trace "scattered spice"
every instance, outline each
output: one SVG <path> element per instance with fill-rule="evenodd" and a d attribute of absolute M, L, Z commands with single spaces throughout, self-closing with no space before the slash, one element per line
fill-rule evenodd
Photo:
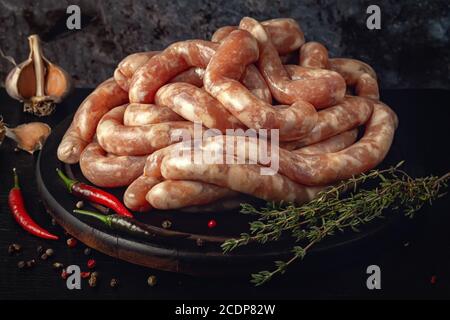
<path fill-rule="evenodd" d="M 90 276 L 89 280 L 88 281 L 89 286 L 92 287 L 96 287 L 98 282 L 98 274 L 95 272 L 93 272 Z"/>
<path fill-rule="evenodd" d="M 53 217 L 51 220 L 51 224 L 54 226 L 56 226 L 57 223 L 55 219 Z"/>
<path fill-rule="evenodd" d="M 31 259 L 31 260 L 26 261 L 26 266 L 27 268 L 31 268 L 35 266 L 36 262 L 35 259 Z"/>
<path fill-rule="evenodd" d="M 29 233 L 41 238 L 53 240 L 57 240 L 59 238 L 57 236 L 52 234 L 46 230 L 42 228 L 31 218 L 26 209 L 24 204 L 24 200 L 22 194 L 19 184 L 19 179 L 15 168 L 13 169 L 14 181 L 14 187 L 10 190 L 8 200 L 10 210 L 14 218 L 19 225 Z"/>
<path fill-rule="evenodd" d="M 88 247 L 84 249 L 84 255 L 89 256 L 91 253 L 91 248 Z"/>
<path fill-rule="evenodd" d="M 147 282 L 149 286 L 154 287 L 157 283 L 157 277 L 154 275 L 152 275 L 148 277 Z"/>
<path fill-rule="evenodd" d="M 162 222 L 162 226 L 164 229 L 168 229 L 171 228 L 172 224 L 173 223 L 169 220 L 165 220 Z"/>
<path fill-rule="evenodd" d="M 93 269 L 96 265 L 96 261 L 93 259 L 89 259 L 87 262 L 87 266 L 89 269 Z"/>
<path fill-rule="evenodd" d="M 208 228 L 212 229 L 216 227 L 217 225 L 217 224 L 216 220 L 212 219 L 208 222 L 208 225 L 207 223 Z"/>
<path fill-rule="evenodd" d="M 204 240 L 200 238 L 199 237 L 196 241 L 197 246 L 202 247 L 204 244 Z"/>
<path fill-rule="evenodd" d="M 433 285 L 436 284 L 437 280 L 437 278 L 434 274 L 430 279 L 430 283 Z"/>
<path fill-rule="evenodd" d="M 48 248 L 45 252 L 45 254 L 49 257 L 53 256 L 54 254 L 54 250 L 50 248 Z"/>
<path fill-rule="evenodd" d="M 80 209 L 84 207 L 84 202 L 80 200 L 80 202 L 79 200 L 76 204 L 76 208 Z"/>
<path fill-rule="evenodd" d="M 77 240 L 74 238 L 70 238 L 66 240 L 67 246 L 70 248 L 74 248 L 77 244 Z"/>
<path fill-rule="evenodd" d="M 62 263 L 58 262 L 54 262 L 52 265 L 54 269 L 60 269 L 64 267 L 64 265 Z"/>
<path fill-rule="evenodd" d="M 114 288 L 118 287 L 119 283 L 119 282 L 116 278 L 112 278 L 110 282 L 110 287 Z"/>
<path fill-rule="evenodd" d="M 45 253 L 44 252 L 41 256 L 42 261 L 43 260 L 47 260 L 48 259 L 48 255 Z"/>
<path fill-rule="evenodd" d="M 133 216 L 129 210 L 122 204 L 118 198 L 111 194 L 105 191 L 90 185 L 85 184 L 75 180 L 71 179 L 64 174 L 61 170 L 57 168 L 56 170 L 60 178 L 70 193 L 76 196 L 89 201 L 100 204 L 112 209 L 118 214 L 123 216 L 132 218 Z"/>
<path fill-rule="evenodd" d="M 20 252 L 22 248 L 20 247 L 22 246 L 16 243 L 13 243 L 8 246 L 8 254 L 11 255 L 15 254 Z"/>
<path fill-rule="evenodd" d="M 42 254 L 43 250 L 43 246 L 38 246 L 36 250 L 38 255 Z"/>
<path fill-rule="evenodd" d="M 17 264 L 17 266 L 19 269 L 23 269 L 24 268 L 26 264 L 25 261 L 19 261 Z"/>
<path fill-rule="evenodd" d="M 80 274 L 81 278 L 85 279 L 90 277 L 91 273 L 92 272 L 81 272 Z"/>

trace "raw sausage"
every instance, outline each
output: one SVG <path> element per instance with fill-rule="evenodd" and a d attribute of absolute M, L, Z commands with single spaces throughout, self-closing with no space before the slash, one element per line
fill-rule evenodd
<path fill-rule="evenodd" d="M 293 152 L 300 154 L 316 154 L 336 152 L 344 149 L 350 146 L 356 141 L 358 133 L 358 129 L 356 127 L 355 129 L 349 130 L 317 143 L 294 150 Z"/>
<path fill-rule="evenodd" d="M 129 89 L 130 81 L 132 77 L 136 70 L 150 59 L 150 58 L 159 53 L 158 51 L 151 51 L 147 52 L 140 52 L 132 54 L 124 58 L 119 64 L 114 73 L 114 78 L 118 84 L 123 90 L 128 91 Z"/>
<path fill-rule="evenodd" d="M 259 47 L 259 55 L 258 66 L 272 93 L 276 100 L 285 104 L 291 104 L 299 100 L 303 100 L 311 103 L 317 108 L 323 108 L 337 103 L 342 100 L 345 94 L 346 87 L 344 79 L 338 73 L 334 72 L 329 73 L 328 76 L 315 79 L 309 79 L 306 81 L 300 80 L 292 81 L 282 64 L 278 54 L 271 41 L 270 37 L 256 20 L 246 17 L 241 20 L 240 29 L 249 31 L 257 40 Z"/>
<path fill-rule="evenodd" d="M 152 187 L 156 185 L 162 181 L 162 177 L 158 178 L 141 175 L 141 176 L 131 183 L 126 190 L 123 198 L 125 206 L 131 210 L 139 212 L 145 212 L 151 210 L 152 208 L 148 201 L 145 198 L 148 192 Z"/>
<path fill-rule="evenodd" d="M 123 121 L 125 126 L 137 126 L 173 121 L 181 121 L 184 119 L 169 108 L 157 105 L 149 104 L 145 104 L 131 103 L 126 107 Z"/>
<path fill-rule="evenodd" d="M 174 209 L 178 209 L 183 207 L 206 204 L 228 197 L 236 196 L 237 193 L 229 189 L 211 184 L 195 181 L 180 180 L 182 181 L 166 180 L 154 186 L 146 195 L 146 199 L 152 207 L 163 210 Z"/>
<path fill-rule="evenodd" d="M 179 141 L 182 138 L 188 136 L 193 137 L 193 123 L 185 121 L 176 121 L 140 126 L 133 126 L 128 127 L 123 125 L 123 116 L 127 105 L 124 105 L 113 109 L 103 116 L 98 125 L 97 130 L 97 138 L 99 143 L 105 151 L 118 155 L 147 155 L 157 150 Z"/>
<path fill-rule="evenodd" d="M 326 69 L 328 68 L 329 60 L 328 51 L 325 46 L 317 42 L 307 42 L 301 47 L 300 52 L 299 61 L 299 65 L 303 67 L 315 68 Z"/>
<path fill-rule="evenodd" d="M 165 84 L 172 78 L 184 71 L 192 67 L 206 68 L 206 67 L 215 51 L 217 44 L 207 41 L 201 40 L 190 40 L 175 43 L 171 45 L 158 55 L 154 56 L 135 72 L 132 78 L 129 93 L 129 98 L 130 102 L 145 103 L 153 103 L 156 92 L 159 88 Z"/>
<path fill-rule="evenodd" d="M 250 129 L 279 129 L 280 138 L 284 140 L 303 136 L 311 130 L 317 120 L 317 113 L 312 105 L 304 101 L 297 101 L 289 107 L 283 106 L 278 108 L 274 108 L 266 102 L 259 99 L 249 92 L 247 88 L 238 81 L 241 77 L 246 67 L 258 59 L 258 46 L 256 41 L 246 30 L 236 30 L 229 35 L 220 46 L 208 65 L 205 74 L 204 84 L 207 91 L 221 103 L 231 113 Z"/>
<path fill-rule="evenodd" d="M 126 91 L 122 90 L 118 84 L 113 79 L 109 79 L 100 85 L 82 102 L 77 111 L 69 128 L 66 132 L 58 148 L 57 153 L 58 159 L 66 163 L 73 164 L 78 162 L 81 153 L 88 143 L 90 143 L 96 131 L 97 125 L 103 115 L 111 109 L 127 102 L 128 98 Z"/>
<path fill-rule="evenodd" d="M 342 58 L 333 58 L 329 60 L 329 68 L 332 70 L 337 72 L 343 76 L 348 86 L 354 86 L 355 92 L 356 95 L 377 100 L 379 99 L 379 90 L 375 71 L 367 64 L 359 60 Z"/>
<path fill-rule="evenodd" d="M 304 34 L 300 27 L 295 20 L 288 18 L 278 18 L 265 21 L 261 23 L 266 31 L 270 36 L 274 46 L 279 54 L 280 55 L 285 55 L 298 49 L 305 43 Z M 225 26 L 216 30 L 211 39 L 211 41 L 220 43 L 233 31 L 237 30 L 238 26 Z"/>
<path fill-rule="evenodd" d="M 343 132 L 365 124 L 372 114 L 373 107 L 373 103 L 371 100 L 359 97 L 346 96 L 342 102 L 335 106 L 322 110 L 318 114 L 318 119 L 316 125 L 308 135 L 301 139 L 294 141 L 281 143 L 281 146 L 286 149 L 292 150 L 319 142 Z"/>
<path fill-rule="evenodd" d="M 317 193 L 323 188 L 319 187 L 306 187 L 298 184 L 286 177 L 280 174 L 270 175 L 260 175 L 260 165 L 243 164 L 239 165 L 219 164 L 194 164 L 189 157 L 173 157 L 169 155 L 163 159 L 161 166 L 161 171 L 165 179 L 176 179 L 201 181 L 230 189 L 236 191 L 255 196 L 268 201 L 282 201 L 299 203 L 303 203 L 312 200 Z"/>
<path fill-rule="evenodd" d="M 217 129 L 224 133 L 226 129 L 245 128 L 240 121 L 231 114 L 215 99 L 202 89 L 189 84 L 180 82 L 166 85 L 160 88 L 157 93 L 155 99 L 156 104 L 162 106 L 169 108 L 187 120 L 194 122 L 200 122 L 204 127 Z"/>
<path fill-rule="evenodd" d="M 91 143 L 85 148 L 80 157 L 80 167 L 83 174 L 89 181 L 98 186 L 105 187 L 112 187 L 127 186 L 142 174 L 146 159 L 146 156 L 142 156 L 138 157 L 134 156 L 118 156 L 106 153 L 97 142 Z"/>

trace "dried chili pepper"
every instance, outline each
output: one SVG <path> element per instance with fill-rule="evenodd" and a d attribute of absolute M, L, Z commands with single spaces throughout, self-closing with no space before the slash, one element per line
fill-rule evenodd
<path fill-rule="evenodd" d="M 28 232 L 32 234 L 41 238 L 53 240 L 57 240 L 58 236 L 52 234 L 38 225 L 30 216 L 27 211 L 25 207 L 23 197 L 20 188 L 19 183 L 19 179 L 15 168 L 13 169 L 14 179 L 14 187 L 10 190 L 8 200 L 10 209 L 13 216 L 19 225 Z"/>
<path fill-rule="evenodd" d="M 89 185 L 80 182 L 69 178 L 60 170 L 56 169 L 59 176 L 66 186 L 70 193 L 84 199 L 103 205 L 115 211 L 119 215 L 132 218 L 133 216 L 125 206 L 113 195 L 105 191 Z"/>

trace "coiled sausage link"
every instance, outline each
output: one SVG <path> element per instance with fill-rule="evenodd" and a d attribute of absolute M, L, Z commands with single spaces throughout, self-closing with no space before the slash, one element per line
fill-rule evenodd
<path fill-rule="evenodd" d="M 318 119 L 316 125 L 308 135 L 296 141 L 284 142 L 280 144 L 284 149 L 292 150 L 319 142 L 343 132 L 362 125 L 366 123 L 372 114 L 373 108 L 373 103 L 371 100 L 359 97 L 346 96 L 342 102 L 332 107 L 318 111 Z"/>
<path fill-rule="evenodd" d="M 391 145 L 398 120 L 394 112 L 388 107 L 381 103 L 374 103 L 374 110 L 366 126 L 363 137 L 357 142 L 349 147 L 338 152 L 312 155 L 302 154 L 279 148 L 279 172 L 293 181 L 300 184 L 312 186 L 327 185 L 340 180 L 346 179 L 371 169 L 377 165 L 383 160 Z M 172 173 L 167 169 L 165 174 L 161 166 L 162 175 L 167 179 L 197 180 L 212 183 L 210 179 L 206 181 L 198 177 L 207 169 L 208 164 L 199 164 L 192 161 L 192 165 L 187 164 L 186 156 L 179 156 L 169 153 L 162 161 L 163 165 L 166 158 L 180 159 L 180 165 L 172 164 L 180 174 Z M 226 153 L 229 149 L 225 147 L 224 143 L 233 140 L 236 145 L 246 148 L 245 156 L 248 161 L 249 149 L 252 145 L 257 145 L 258 139 L 253 138 L 233 137 L 216 136 L 203 141 L 201 148 L 209 153 L 213 150 Z M 187 168 L 187 173 L 180 173 L 183 167 Z M 214 165 L 216 171 L 222 167 Z M 235 146 L 233 156 L 237 157 Z M 249 143 L 242 143 L 243 139 Z M 196 165 L 199 169 L 196 173 Z M 272 164 L 263 163 L 268 166 Z"/>
<path fill-rule="evenodd" d="M 103 115 L 111 109 L 127 102 L 128 98 L 128 94 L 116 83 L 114 79 L 108 79 L 97 87 L 80 105 L 77 110 L 70 126 L 63 137 L 58 147 L 57 154 L 59 160 L 66 163 L 73 164 L 78 162 L 82 151 L 92 140 L 96 131 L 97 125 Z"/>
<path fill-rule="evenodd" d="M 215 51 L 217 44 L 207 41 L 201 40 L 190 40 L 175 43 L 171 45 L 158 55 L 154 56 L 135 72 L 132 79 L 129 92 L 129 98 L 130 102 L 145 103 L 153 103 L 156 92 L 159 88 L 165 84 L 172 78 L 184 71 L 192 67 L 206 68 L 206 67 Z"/>
<path fill-rule="evenodd" d="M 312 105 L 304 101 L 297 101 L 289 107 L 283 106 L 278 108 L 274 108 L 266 102 L 259 99 L 249 92 L 246 87 L 238 81 L 241 77 L 247 65 L 257 60 L 258 56 L 258 47 L 254 38 L 247 31 L 236 30 L 229 35 L 220 46 L 208 65 L 204 80 L 205 89 L 214 97 L 232 114 L 248 127 L 254 129 L 279 129 L 280 138 L 284 140 L 302 136 L 308 133 L 316 123 L 317 113 Z"/>
<path fill-rule="evenodd" d="M 128 127 L 123 125 L 123 116 L 127 105 L 124 105 L 113 109 L 103 116 L 97 127 L 97 139 L 102 148 L 108 152 L 118 155 L 147 155 L 157 150 L 179 141 L 183 137 L 189 135 L 191 138 L 193 135 L 193 123 L 185 121 L 176 121 L 139 126 L 132 126 Z"/>
<path fill-rule="evenodd" d="M 358 129 L 357 128 L 349 130 L 326 139 L 320 142 L 313 144 L 294 150 L 293 151 L 294 153 L 303 154 L 317 154 L 337 152 L 342 150 L 352 145 L 356 141 L 358 133 Z"/>
<path fill-rule="evenodd" d="M 186 83 L 172 83 L 164 86 L 159 89 L 156 95 L 155 100 L 156 104 L 169 108 L 187 120 L 194 122 L 200 122 L 204 127 L 217 129 L 224 133 L 226 129 L 245 128 L 243 124 L 231 114 L 215 99 L 202 89 Z"/>
<path fill-rule="evenodd" d="M 160 123 L 164 122 L 177 121 L 181 121 L 184 119 L 169 108 L 162 106 L 150 104 L 143 104 L 131 103 L 126 107 L 124 115 L 123 120 L 125 126 L 137 126 Z"/>
<path fill-rule="evenodd" d="M 85 148 L 80 157 L 80 167 L 83 174 L 89 181 L 98 186 L 105 187 L 114 187 L 127 186 L 142 174 L 147 156 L 118 156 L 106 153 L 97 142 L 91 143 Z"/>
<path fill-rule="evenodd" d="M 230 189 L 202 182 L 183 180 L 176 181 L 172 180 L 166 180 L 154 186 L 151 189 L 146 195 L 146 199 L 152 207 L 163 210 L 176 209 L 191 206 L 208 204 L 223 198 L 236 196 L 237 192 L 230 190 Z"/>
<path fill-rule="evenodd" d="M 276 49 L 279 55 L 285 55 L 298 49 L 305 43 L 304 34 L 297 22 L 293 19 L 287 18 L 278 18 L 261 22 L 264 28 L 271 38 L 274 46 Z M 237 30 L 238 26 L 225 26 L 216 30 L 211 39 L 211 41 L 220 43 L 233 31 Z"/>
<path fill-rule="evenodd" d="M 131 79 L 136 70 L 150 59 L 150 58 L 159 53 L 159 51 L 149 51 L 147 52 L 140 52 L 129 55 L 122 60 L 118 65 L 114 73 L 114 78 L 120 87 L 124 90 L 128 92 L 130 84 Z"/>
<path fill-rule="evenodd" d="M 300 80 L 292 81 L 282 64 L 277 52 L 272 43 L 270 37 L 265 31 L 261 24 L 249 17 L 246 17 L 241 20 L 240 29 L 249 31 L 257 40 L 259 48 L 259 55 L 258 66 L 270 89 L 277 101 L 287 104 L 291 104 L 299 100 L 303 100 L 311 103 L 317 108 L 323 108 L 337 103 L 343 99 L 346 87 L 344 79 L 337 72 L 329 72 L 327 76 L 314 79 L 309 79 L 305 81 Z"/>

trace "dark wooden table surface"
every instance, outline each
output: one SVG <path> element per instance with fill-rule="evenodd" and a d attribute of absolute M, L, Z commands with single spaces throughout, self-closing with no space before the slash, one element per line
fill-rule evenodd
<path fill-rule="evenodd" d="M 58 226 L 52 226 L 50 219 L 39 200 L 35 179 L 35 162 L 37 157 L 21 152 L 14 152 L 14 143 L 6 139 L 0 148 L 0 299 L 173 299 L 202 298 L 206 299 L 263 298 L 287 299 L 306 298 L 450 298 L 450 196 L 438 201 L 431 207 L 424 208 L 415 220 L 405 222 L 386 233 L 367 241 L 358 248 L 347 248 L 316 260 L 311 257 L 282 277 L 261 288 L 255 288 L 248 283 L 248 277 L 242 278 L 202 279 L 147 269 L 114 259 L 96 252 L 91 255 L 97 262 L 97 269 L 100 273 L 99 287 L 89 288 L 85 279 L 80 290 L 68 290 L 65 283 L 50 265 L 56 261 L 66 264 L 76 264 L 85 269 L 87 258 L 83 253 L 84 246 L 81 242 L 71 250 L 65 244 L 66 237 Z M 400 125 L 396 135 L 396 142 L 401 148 L 403 157 L 407 162 L 407 169 L 415 175 L 432 174 L 442 174 L 450 169 L 449 145 L 450 91 L 436 90 L 411 90 L 391 91 L 383 91 L 383 100 L 392 106 L 399 115 Z M 12 220 L 7 205 L 7 194 L 12 182 L 11 171 L 15 166 L 20 174 L 27 207 L 35 220 L 48 229 L 62 236 L 62 240 L 55 242 L 44 241 L 27 234 Z M 21 106 L 7 96 L 4 90 L 0 88 L 0 113 L 10 126 L 39 119 L 21 112 Z M 59 105 L 55 114 L 42 120 L 54 126 L 73 112 L 90 90 L 75 90 L 63 105 Z M 366 288 L 366 267 L 372 264 L 380 265 L 382 273 L 382 290 L 370 291 Z M 47 261 L 40 261 L 37 257 L 36 248 L 40 245 L 55 249 L 55 255 Z M 18 270 L 17 261 L 36 258 L 37 266 L 31 270 Z M 14 242 L 21 244 L 24 251 L 18 256 L 9 256 L 7 252 L 8 245 Z M 148 275 L 156 275 L 159 283 L 154 287 L 149 287 L 146 282 Z M 115 289 L 109 288 L 109 280 L 117 276 L 121 285 Z"/>

